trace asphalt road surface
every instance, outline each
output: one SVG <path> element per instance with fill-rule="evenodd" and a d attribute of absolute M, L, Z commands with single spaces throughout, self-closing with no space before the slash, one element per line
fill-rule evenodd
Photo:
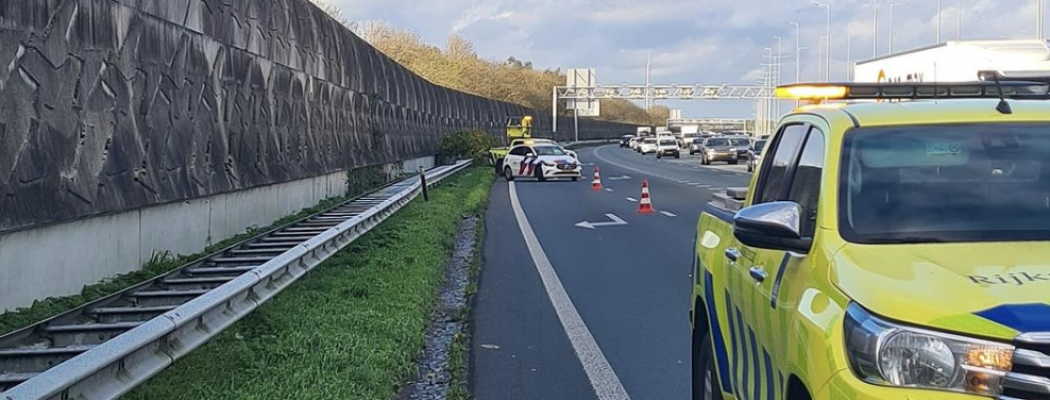
<path fill-rule="evenodd" d="M 715 189 L 746 186 L 750 178 L 742 166 L 703 166 L 686 155 L 680 160 L 643 156 L 613 145 L 579 150 L 582 163 L 599 165 L 605 190 L 591 191 L 592 166 L 585 167 L 585 178 L 576 183 L 519 179 L 511 184 L 502 179 L 495 184 L 487 217 L 483 272 L 476 300 L 471 378 L 475 398 L 482 400 L 517 399 L 689 399 L 690 380 L 690 336 L 689 327 L 691 250 L 697 217 Z M 655 214 L 639 215 L 638 210 L 643 178 L 649 181 Z"/>

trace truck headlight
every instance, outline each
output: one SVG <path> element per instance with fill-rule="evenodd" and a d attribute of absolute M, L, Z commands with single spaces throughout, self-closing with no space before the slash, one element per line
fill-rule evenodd
<path fill-rule="evenodd" d="M 845 344 L 852 370 L 861 379 L 867 382 L 880 385 L 932 389 L 975 394 L 985 396 L 997 396 L 1000 391 L 1000 381 L 1011 368 L 1014 347 L 1009 345 L 899 325 L 876 317 L 856 304 L 851 304 L 848 308 L 844 326 Z"/>

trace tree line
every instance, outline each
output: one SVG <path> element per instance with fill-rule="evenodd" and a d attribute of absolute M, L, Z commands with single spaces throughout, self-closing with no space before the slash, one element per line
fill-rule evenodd
<path fill-rule="evenodd" d="M 531 62 L 511 56 L 504 61 L 489 60 L 479 56 L 471 42 L 458 34 L 451 34 L 442 48 L 429 44 L 417 34 L 409 30 L 392 27 L 384 23 L 359 23 L 349 21 L 336 6 L 323 0 L 312 0 L 323 10 L 387 56 L 432 83 L 460 91 L 488 98 L 522 105 L 540 112 L 551 112 L 552 87 L 566 84 L 565 75 L 558 69 L 536 69 Z M 657 105 L 648 111 L 628 100 L 602 100 L 600 119 L 644 125 L 661 125 L 669 116 L 669 108 Z M 572 115 L 570 111 L 561 106 L 558 112 L 562 115 Z"/>

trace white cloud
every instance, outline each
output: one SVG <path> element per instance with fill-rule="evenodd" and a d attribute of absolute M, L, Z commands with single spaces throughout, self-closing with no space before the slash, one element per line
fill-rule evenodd
<path fill-rule="evenodd" d="M 608 83 L 635 83 L 643 81 L 646 55 L 652 53 L 654 80 L 664 83 L 733 83 L 752 84 L 764 75 L 762 48 L 775 47 L 774 34 L 783 37 L 784 81 L 795 79 L 795 33 L 787 21 L 801 21 L 801 44 L 812 49 L 803 53 L 801 76 L 811 79 L 817 77 L 820 61 L 818 40 L 826 32 L 825 11 L 806 0 L 432 0 L 423 2 L 404 0 L 329 0 L 342 6 L 345 15 L 352 20 L 386 20 L 392 25 L 417 31 L 429 42 L 441 45 L 449 34 L 457 32 L 473 42 L 480 55 L 494 59 L 516 58 L 530 60 L 539 68 L 596 67 L 599 80 Z M 1035 0 L 962 0 L 963 39 L 1035 37 Z M 846 78 L 846 36 L 852 39 L 851 58 L 855 61 L 872 56 L 871 0 L 828 0 L 832 2 L 832 79 Z M 936 24 L 934 0 L 917 0 L 896 8 L 894 22 L 894 46 L 897 51 L 933 44 Z M 670 105 L 700 112 L 742 116 L 752 112 L 750 104 L 739 102 Z M 942 36 L 947 40 L 956 38 L 957 0 L 944 0 Z M 888 52 L 889 7 L 880 0 L 879 55 Z M 846 27 L 849 21 L 856 22 L 848 34 Z"/>

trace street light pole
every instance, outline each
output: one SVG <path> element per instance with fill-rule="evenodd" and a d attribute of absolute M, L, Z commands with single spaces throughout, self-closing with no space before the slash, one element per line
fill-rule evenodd
<path fill-rule="evenodd" d="M 825 81 L 830 83 L 830 61 L 831 41 L 831 37 L 830 33 L 831 29 L 831 10 L 830 3 L 826 3 L 818 2 L 814 1 L 813 4 L 821 7 L 825 7 L 827 12 L 827 23 L 826 27 L 827 43 L 825 47 Z"/>
<path fill-rule="evenodd" d="M 936 30 L 937 28 L 936 37 L 936 43 L 941 43 L 942 23 L 942 0 L 937 0 L 936 23 Z"/>
<path fill-rule="evenodd" d="M 775 62 L 774 84 L 773 87 L 779 86 L 781 82 L 782 64 L 782 36 L 773 36 L 777 41 L 776 57 L 774 58 Z M 775 104 L 775 115 L 778 119 L 781 111 L 780 106 L 781 105 L 779 100 L 772 100 Z"/>
<path fill-rule="evenodd" d="M 1036 0 L 1037 4 L 1037 30 L 1036 37 L 1040 40 L 1044 39 L 1044 24 L 1045 4 L 1045 0 Z"/>
<path fill-rule="evenodd" d="M 962 33 L 962 17 L 963 13 L 962 8 L 962 0 L 957 0 L 957 41 L 961 41 Z"/>
<path fill-rule="evenodd" d="M 852 21 L 847 23 L 847 46 L 846 50 L 847 66 L 847 81 L 852 81 L 852 67 L 851 48 L 852 26 L 857 22 Z"/>
<path fill-rule="evenodd" d="M 795 71 L 795 83 L 800 83 L 801 60 L 800 56 L 801 52 L 800 37 L 800 26 L 799 22 L 788 22 L 795 26 L 796 48 L 796 56 L 795 60 L 796 64 Z"/>
<path fill-rule="evenodd" d="M 873 16 L 873 58 L 878 58 L 878 0 L 872 0 Z"/>
<path fill-rule="evenodd" d="M 890 18 L 889 22 L 890 26 L 889 47 L 890 54 L 892 54 L 894 49 L 893 45 L 894 31 L 894 23 L 893 25 L 894 17 L 894 10 L 896 6 L 909 4 L 905 2 L 894 2 L 890 4 Z"/>

